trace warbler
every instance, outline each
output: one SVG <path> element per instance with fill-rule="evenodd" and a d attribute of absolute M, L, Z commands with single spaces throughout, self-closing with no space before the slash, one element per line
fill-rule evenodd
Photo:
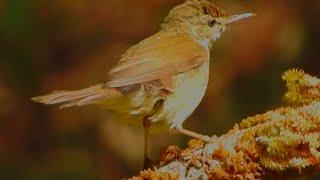
<path fill-rule="evenodd" d="M 205 141 L 210 141 L 209 137 L 183 128 L 182 124 L 192 113 L 199 104 L 205 93 L 209 79 L 209 71 L 210 51 L 213 42 L 219 39 L 221 34 L 225 31 L 230 24 L 245 18 L 255 15 L 251 13 L 246 13 L 238 15 L 229 15 L 207 0 L 188 0 L 183 3 L 173 8 L 165 19 L 158 32 L 141 41 L 127 50 L 122 56 L 116 65 L 109 71 L 108 76 L 104 82 L 91 87 L 79 90 L 69 91 L 57 91 L 47 95 L 32 98 L 34 101 L 46 104 L 53 104 L 62 103 L 61 108 L 86 105 L 91 104 L 97 104 L 105 107 L 125 116 L 128 122 L 142 123 L 145 130 L 145 144 L 144 148 L 145 162 L 147 158 L 147 144 L 149 131 L 149 127 L 157 126 L 172 130 L 173 129 L 183 134 Z"/>

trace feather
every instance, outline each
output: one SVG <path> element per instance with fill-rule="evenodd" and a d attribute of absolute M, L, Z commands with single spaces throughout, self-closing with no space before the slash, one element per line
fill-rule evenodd
<path fill-rule="evenodd" d="M 142 41 L 128 50 L 121 59 L 117 65 L 110 70 L 109 74 L 109 80 L 106 85 L 109 87 L 118 87 L 132 85 L 140 83 L 143 83 L 164 78 L 170 77 L 176 74 L 184 72 L 201 65 L 208 57 L 207 49 L 202 46 L 190 37 L 184 34 L 163 33 L 163 32 L 154 35 Z"/>
<path fill-rule="evenodd" d="M 102 101 L 113 97 L 117 97 L 122 95 L 118 90 L 114 89 L 105 88 L 104 84 L 102 83 L 85 89 L 70 91 L 56 91 L 50 94 L 42 96 L 34 97 L 31 100 L 45 104 L 52 104 L 65 103 L 59 107 L 61 108 L 65 108 L 73 106 L 78 106 L 90 104 L 96 104 Z"/>

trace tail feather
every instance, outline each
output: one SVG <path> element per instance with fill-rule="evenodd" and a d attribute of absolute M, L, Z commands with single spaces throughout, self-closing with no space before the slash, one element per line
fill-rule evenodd
<path fill-rule="evenodd" d="M 102 83 L 85 89 L 70 91 L 55 91 L 52 93 L 47 95 L 39 96 L 31 98 L 33 101 L 49 105 L 63 103 L 60 107 L 61 108 L 65 108 L 73 106 L 78 106 L 90 104 L 95 104 L 112 97 L 120 96 L 121 94 L 120 92 L 115 89 L 109 89 L 104 86 Z"/>

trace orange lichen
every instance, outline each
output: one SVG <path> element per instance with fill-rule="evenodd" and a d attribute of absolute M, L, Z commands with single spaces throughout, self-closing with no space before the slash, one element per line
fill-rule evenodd
<path fill-rule="evenodd" d="M 319 101 L 320 97 L 320 80 L 305 73 L 301 70 L 293 69 L 285 72 L 282 77 L 283 80 L 286 81 L 286 85 L 289 91 L 285 94 L 284 98 L 290 103 L 298 105 L 304 104 L 316 101 Z"/>
<path fill-rule="evenodd" d="M 188 147 L 192 149 L 193 148 L 199 148 L 203 147 L 205 143 L 202 141 L 197 139 L 193 139 L 188 142 Z"/>
<path fill-rule="evenodd" d="M 161 158 L 160 158 L 162 163 L 166 163 L 170 162 L 175 159 L 179 159 L 181 151 L 179 147 L 177 146 L 169 146 L 169 147 L 163 150 L 162 150 L 161 154 Z"/>
<path fill-rule="evenodd" d="M 178 174 L 171 173 L 165 172 L 156 171 L 156 170 L 147 169 L 140 172 L 139 176 L 130 178 L 129 180 L 178 180 Z"/>
<path fill-rule="evenodd" d="M 213 152 L 212 157 L 215 159 L 224 159 L 229 156 L 229 154 L 227 150 L 222 146 L 221 145 Z"/>

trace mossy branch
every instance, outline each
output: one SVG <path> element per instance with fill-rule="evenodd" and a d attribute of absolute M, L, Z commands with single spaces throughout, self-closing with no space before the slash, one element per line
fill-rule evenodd
<path fill-rule="evenodd" d="M 160 161 L 157 166 L 152 169 L 142 170 L 139 175 L 130 179 L 220 179 L 260 179 L 269 175 L 281 174 L 283 176 L 287 176 L 289 172 L 296 174 L 306 174 L 319 171 L 320 163 L 320 79 L 311 76 L 299 70 L 294 69 L 284 73 L 282 77 L 286 83 L 288 90 L 284 98 L 292 105 L 288 107 L 283 107 L 258 115 L 244 119 L 231 130 L 227 133 L 219 137 L 213 137 L 213 142 L 206 144 L 198 140 L 191 140 L 186 149 L 181 150 L 176 146 L 170 146 L 162 153 Z"/>

